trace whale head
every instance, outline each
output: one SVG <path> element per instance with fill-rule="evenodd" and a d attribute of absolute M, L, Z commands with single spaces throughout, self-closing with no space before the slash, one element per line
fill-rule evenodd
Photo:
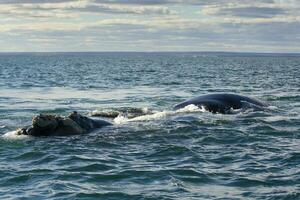
<path fill-rule="evenodd" d="M 34 128 L 41 129 L 55 129 L 58 125 L 58 123 L 57 116 L 48 114 L 41 114 L 39 115 L 34 117 L 32 121 L 32 125 Z"/>

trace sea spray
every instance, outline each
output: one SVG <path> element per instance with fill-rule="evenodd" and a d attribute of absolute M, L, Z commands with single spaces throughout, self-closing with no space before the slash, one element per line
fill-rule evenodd
<path fill-rule="evenodd" d="M 184 107 L 184 108 L 176 110 L 172 111 L 174 110 L 155 111 L 154 112 L 153 114 L 144 115 L 129 119 L 126 116 L 120 115 L 114 119 L 114 122 L 117 124 L 121 124 L 129 122 L 138 121 L 144 121 L 157 120 L 170 116 L 180 113 L 185 113 L 202 112 L 206 112 L 205 108 L 202 106 L 200 109 L 199 107 L 192 104 L 190 105 Z"/>

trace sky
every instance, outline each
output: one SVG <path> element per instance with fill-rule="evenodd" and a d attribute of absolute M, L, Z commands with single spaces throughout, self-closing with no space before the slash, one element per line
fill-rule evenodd
<path fill-rule="evenodd" d="M 50 1 L 42 0 L 0 0 L 0 52 L 62 52 L 105 51 L 206 51 L 253 52 L 279 52 L 300 53 L 300 0 L 161 0 L 54 0 Z"/>

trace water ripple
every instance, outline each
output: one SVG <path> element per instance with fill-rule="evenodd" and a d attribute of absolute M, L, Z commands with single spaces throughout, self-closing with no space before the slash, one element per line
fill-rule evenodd
<path fill-rule="evenodd" d="M 0 135 L 4 134 L 20 127 L 29 125 L 33 116 L 41 112 L 65 115 L 76 109 L 85 115 L 95 110 L 102 111 L 109 110 L 127 113 L 129 118 L 111 127 L 98 130 L 90 134 L 70 137 L 14 138 L 0 137 L 0 199 L 154 199 L 300 199 L 300 129 L 299 88 L 297 87 L 300 62 L 299 57 L 238 55 L 234 54 L 227 55 L 195 53 L 131 53 L 36 54 L 0 55 Z M 231 115 L 212 114 L 201 110 L 185 110 L 179 113 L 172 110 L 173 105 L 188 98 L 198 95 L 213 92 L 242 93 L 268 102 L 271 106 L 265 111 L 258 112 L 250 110 Z M 147 115 L 134 120 L 131 111 Z M 151 116 L 151 112 L 159 113 Z"/>

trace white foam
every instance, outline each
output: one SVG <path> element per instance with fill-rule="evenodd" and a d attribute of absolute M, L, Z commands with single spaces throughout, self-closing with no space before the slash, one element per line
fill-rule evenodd
<path fill-rule="evenodd" d="M 101 114 L 105 113 L 105 112 L 109 113 L 110 112 L 122 112 L 117 110 L 119 109 L 115 110 L 110 110 L 106 111 L 100 110 L 94 109 L 96 110 L 93 110 L 90 112 L 89 113 L 90 116 Z M 147 107 L 142 107 L 144 108 L 141 108 L 142 113 L 145 114 L 149 113 L 150 111 L 148 110 L 151 110 Z M 128 108 L 129 110 L 130 113 L 130 108 Z M 133 112 L 134 114 L 134 111 Z"/>
<path fill-rule="evenodd" d="M 114 119 L 114 123 L 118 124 L 122 124 L 127 122 L 130 120 L 128 118 L 121 115 L 120 115 Z"/>
<path fill-rule="evenodd" d="M 101 111 L 97 110 L 94 110 L 90 112 L 89 115 L 92 116 L 97 114 Z"/>
<path fill-rule="evenodd" d="M 149 108 L 147 107 L 143 107 L 142 109 L 143 113 L 148 113 L 149 112 Z"/>
<path fill-rule="evenodd" d="M 291 119 L 295 119 L 288 116 L 271 116 L 269 117 L 264 118 L 264 121 L 267 122 L 275 122 L 284 120 L 285 121 L 290 121 Z"/>
<path fill-rule="evenodd" d="M 26 135 L 19 135 L 18 136 L 17 131 L 11 131 L 6 133 L 2 136 L 2 137 L 6 139 L 21 139 L 29 137 Z"/>
<path fill-rule="evenodd" d="M 191 112 L 205 112 L 207 111 L 202 105 L 200 109 L 198 106 L 197 106 L 193 104 L 189 104 L 191 105 L 188 105 L 183 108 L 176 110 L 175 113 L 183 113 L 188 112 L 186 113 Z"/>
<path fill-rule="evenodd" d="M 120 115 L 114 119 L 114 122 L 117 124 L 121 124 L 134 121 L 145 121 L 156 120 L 164 118 L 168 116 L 174 115 L 178 113 L 182 113 L 201 112 L 206 112 L 205 108 L 203 107 L 200 108 L 192 104 L 180 109 L 179 109 L 175 111 L 170 111 L 166 110 L 162 111 L 157 111 L 152 114 L 149 114 L 129 119 L 127 117 Z"/>
<path fill-rule="evenodd" d="M 273 105 L 271 106 L 266 107 L 271 110 L 275 110 L 279 108 L 278 107 Z"/>
<path fill-rule="evenodd" d="M 117 124 L 121 124 L 134 121 L 145 121 L 156 120 L 164 118 L 167 116 L 174 114 L 176 112 L 170 111 L 160 111 L 162 112 L 157 112 L 153 114 L 151 114 L 140 116 L 133 118 L 130 119 L 122 115 L 120 115 L 114 119 L 114 122 Z"/>

